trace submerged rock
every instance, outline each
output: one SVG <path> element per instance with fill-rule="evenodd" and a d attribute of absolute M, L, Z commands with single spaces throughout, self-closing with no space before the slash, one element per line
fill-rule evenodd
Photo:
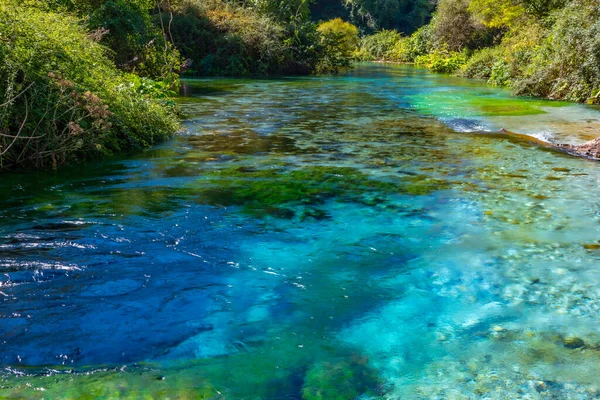
<path fill-rule="evenodd" d="M 589 244 L 583 244 L 583 248 L 587 250 L 599 250 L 600 248 L 600 244 L 598 243 L 593 243 Z"/>
<path fill-rule="evenodd" d="M 577 337 L 568 336 L 570 337 L 566 337 L 563 339 L 563 343 L 564 347 L 571 349 L 575 349 L 580 348 L 585 346 L 585 342 L 581 339 Z"/>

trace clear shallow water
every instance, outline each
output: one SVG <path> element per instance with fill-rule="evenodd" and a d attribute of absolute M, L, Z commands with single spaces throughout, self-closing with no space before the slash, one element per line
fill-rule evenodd
<path fill-rule="evenodd" d="M 600 365 L 600 201 L 597 197 L 600 165 L 493 134 L 498 128 L 579 143 L 593 130 L 600 112 L 583 106 L 516 98 L 478 82 L 430 74 L 412 67 L 364 64 L 345 76 L 268 80 L 201 80 L 187 82 L 180 103 L 186 117 L 187 134 L 134 157 L 63 169 L 56 173 L 5 174 L 1 182 L 0 239 L 0 359 L 3 365 L 0 397 L 31 398 L 83 397 L 271 399 L 540 398 L 598 398 Z"/>

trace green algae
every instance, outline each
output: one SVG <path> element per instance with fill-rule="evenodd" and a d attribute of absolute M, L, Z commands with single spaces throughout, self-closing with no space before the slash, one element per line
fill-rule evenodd
<path fill-rule="evenodd" d="M 157 399 L 209 399 L 213 400 L 224 399 L 216 388 L 200 375 L 197 371 L 173 368 L 165 371 L 152 367 L 129 366 L 120 368 L 76 373 L 54 370 L 42 375 L 26 375 L 17 377 L 13 376 L 0 378 L 0 397 L 4 399 L 76 399 L 80 400 L 95 399 Z"/>
<path fill-rule="evenodd" d="M 377 395 L 377 389 L 382 385 L 374 370 L 368 366 L 368 359 L 365 357 L 354 357 L 348 360 L 320 362 L 313 365 L 307 372 L 302 390 L 302 400 L 340 400 L 355 399 L 365 395 Z"/>
<path fill-rule="evenodd" d="M 409 176 L 398 179 L 375 179 L 355 168 L 326 166 L 308 166 L 300 169 L 279 168 L 261 169 L 256 170 L 236 167 L 204 171 L 205 175 L 194 188 L 199 192 L 198 202 L 215 206 L 240 206 L 247 211 L 255 212 L 261 210 L 273 215 L 280 215 L 290 217 L 294 214 L 293 207 L 305 206 L 310 208 L 303 211 L 302 217 L 326 218 L 326 213 L 313 207 L 323 204 L 328 200 L 355 202 L 368 205 L 382 204 L 391 196 L 401 194 L 416 196 L 430 194 L 435 191 L 447 189 L 452 186 L 449 182 L 429 177 L 425 175 Z"/>
<path fill-rule="evenodd" d="M 515 101 L 508 101 L 495 101 L 487 103 L 488 102 L 473 102 L 472 105 L 478 108 L 479 114 L 485 116 L 521 116 L 543 114 L 547 113 L 543 109 L 527 104 L 521 104 Z"/>
<path fill-rule="evenodd" d="M 166 178 L 199 178 L 195 183 L 182 186 L 157 185 L 150 187 L 134 185 L 140 177 L 132 175 L 126 180 L 113 180 L 108 188 L 105 181 L 86 181 L 85 190 L 80 190 L 76 187 L 54 192 L 46 191 L 36 198 L 24 197 L 22 201 L 16 201 L 15 206 L 22 206 L 23 202 L 32 202 L 27 215 L 43 218 L 58 216 L 65 218 L 83 218 L 93 216 L 112 216 L 117 219 L 124 215 L 146 215 L 151 216 L 168 214 L 183 206 L 187 199 L 196 199 L 196 203 L 219 207 L 235 206 L 255 216 L 268 216 L 287 219 L 297 217 L 303 220 L 321 220 L 329 218 L 328 214 L 321 206 L 328 201 L 351 202 L 374 206 L 388 202 L 392 196 L 399 195 L 420 196 L 452 187 L 451 181 L 434 178 L 424 174 L 397 177 L 389 175 L 376 175 L 362 171 L 357 168 L 322 165 L 308 165 L 300 167 L 272 158 L 247 166 L 243 163 L 206 156 L 195 162 L 179 161 L 177 157 L 158 162 L 155 173 Z M 64 196 L 65 191 L 70 194 L 67 201 Z"/>
<path fill-rule="evenodd" d="M 416 196 L 419 195 L 428 195 L 436 191 L 449 189 L 453 186 L 451 182 L 433 178 L 422 175 L 417 176 L 411 176 L 403 178 L 402 181 L 405 184 L 401 187 L 405 193 Z"/>
<path fill-rule="evenodd" d="M 550 101 L 525 98 L 517 98 L 506 95 L 495 93 L 484 93 L 457 91 L 448 88 L 448 91 L 443 91 L 412 96 L 412 100 L 415 108 L 433 115 L 461 117 L 469 117 L 475 115 L 479 117 L 520 116 L 528 116 L 548 113 L 544 108 L 563 107 L 569 104 L 565 102 Z"/>
<path fill-rule="evenodd" d="M 162 365 L 150 363 L 97 370 L 74 372 L 60 367 L 41 374 L 9 375 L 0 378 L 0 397 L 4 399 L 114 399 L 199 399 L 212 400 L 239 399 L 256 400 L 281 398 L 295 394 L 294 398 L 302 398 L 307 400 L 326 399 L 352 399 L 364 394 L 382 394 L 378 389 L 381 385 L 373 368 L 368 365 L 368 358 L 345 351 L 333 350 L 323 342 L 306 344 L 299 346 L 294 343 L 303 338 L 280 331 L 280 339 L 264 350 L 239 353 L 213 360 L 191 360 L 180 366 L 178 362 Z"/>
<path fill-rule="evenodd" d="M 212 205 L 225 206 L 237 205 L 249 210 L 276 208 L 303 204 L 313 206 L 323 204 L 326 200 L 334 198 L 355 201 L 359 200 L 361 195 L 365 193 L 378 191 L 386 193 L 394 193 L 397 189 L 395 184 L 371 179 L 365 174 L 358 171 L 357 169 L 325 166 L 312 166 L 299 169 L 290 170 L 285 168 L 252 170 L 242 170 L 238 168 L 218 169 L 198 182 L 199 202 Z"/>

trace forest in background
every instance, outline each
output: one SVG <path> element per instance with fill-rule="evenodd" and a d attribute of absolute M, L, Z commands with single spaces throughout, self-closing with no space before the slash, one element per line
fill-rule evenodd
<path fill-rule="evenodd" d="M 349 66 L 358 38 L 356 28 L 347 23 L 325 25 L 315 23 L 311 18 L 310 2 L 303 0 L 277 1 L 259 0 L 248 2 L 213 0 L 7 0 L 0 3 L 0 170 L 16 167 L 53 168 L 65 163 L 151 146 L 175 133 L 180 127 L 172 98 L 177 93 L 180 74 L 219 76 L 256 76 L 337 72 Z M 351 37 L 344 36 L 349 28 Z"/>
<path fill-rule="evenodd" d="M 335 73 L 350 67 L 352 61 L 380 60 L 415 63 L 433 71 L 483 79 L 494 85 L 511 87 L 516 94 L 591 103 L 600 102 L 600 8 L 595 0 L 190 0 L 4 0 L 0 5 L 0 170 L 15 167 L 55 168 L 60 164 L 149 146 L 172 135 L 180 128 L 173 101 L 182 73 L 194 76 L 263 76 Z"/>
<path fill-rule="evenodd" d="M 439 0 L 430 22 L 410 35 L 406 35 L 396 30 L 383 30 L 362 39 L 356 58 L 364 60 L 383 60 L 415 63 L 437 72 L 450 73 L 472 78 L 486 79 L 490 84 L 511 88 L 515 94 L 596 104 L 600 103 L 600 6 L 596 0 Z"/>

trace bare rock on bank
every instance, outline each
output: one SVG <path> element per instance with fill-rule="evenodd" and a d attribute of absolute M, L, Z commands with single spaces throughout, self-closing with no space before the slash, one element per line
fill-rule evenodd
<path fill-rule="evenodd" d="M 569 153 L 588 158 L 597 160 L 600 159 L 600 137 L 593 140 L 585 143 L 581 145 L 572 145 L 562 144 L 556 145 L 557 148 L 565 150 Z"/>
<path fill-rule="evenodd" d="M 499 135 L 505 135 L 515 141 L 533 143 L 544 147 L 558 150 L 566 152 L 570 154 L 595 160 L 600 160 L 600 137 L 580 145 L 562 144 L 551 143 L 537 138 L 505 130 L 500 128 Z"/>

